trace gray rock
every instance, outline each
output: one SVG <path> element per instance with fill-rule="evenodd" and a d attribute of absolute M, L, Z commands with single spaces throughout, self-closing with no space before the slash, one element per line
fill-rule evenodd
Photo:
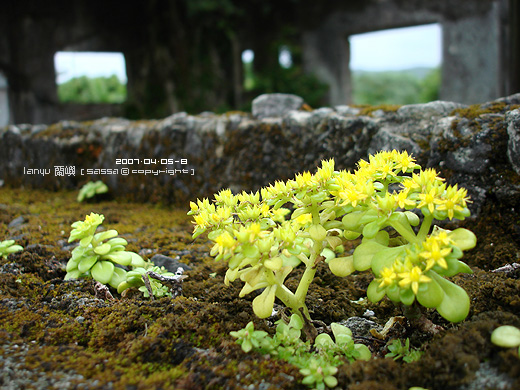
<path fill-rule="evenodd" d="M 488 362 L 481 362 L 479 368 L 475 373 L 474 378 L 470 383 L 461 386 L 459 390 L 477 390 L 484 389 L 507 390 L 511 389 L 514 382 L 514 379 L 509 376 L 505 373 L 499 371 L 498 368 L 494 367 Z"/>
<path fill-rule="evenodd" d="M 365 337 L 370 335 L 370 329 L 377 329 L 375 330 L 380 331 L 384 328 L 373 321 L 366 318 L 354 316 L 349 318 L 346 320 L 340 321 L 340 324 L 349 328 L 352 332 L 353 336 L 361 337 Z"/>
<path fill-rule="evenodd" d="M 252 113 L 255 118 L 261 119 L 271 117 L 281 117 L 289 111 L 300 109 L 304 101 L 301 97 L 295 95 L 289 94 L 273 93 L 275 94 L 267 94 L 261 95 L 254 99 L 252 103 Z"/>
<path fill-rule="evenodd" d="M 361 112 L 361 108 L 349 106 L 347 105 L 340 105 L 334 107 L 337 113 L 344 116 L 357 116 Z"/>
<path fill-rule="evenodd" d="M 510 162 L 513 168 L 517 174 L 520 174 L 520 109 L 515 109 L 515 110 L 508 112 L 506 116 L 507 130 L 509 138 L 508 142 L 507 153 Z"/>
<path fill-rule="evenodd" d="M 397 111 L 398 116 L 403 117 L 410 117 L 418 119 L 430 119 L 433 117 L 440 117 L 449 115 L 455 109 L 467 107 L 467 106 L 459 103 L 442 101 L 432 101 L 434 102 L 407 105 L 400 107 Z"/>
<path fill-rule="evenodd" d="M 22 216 L 20 216 L 14 219 L 8 224 L 8 228 L 12 229 L 20 226 L 25 222 L 25 218 Z"/>
<path fill-rule="evenodd" d="M 409 153 L 413 154 L 414 156 L 418 155 L 421 151 L 419 145 L 410 138 L 397 133 L 393 129 L 389 128 L 381 128 L 373 138 L 370 144 L 368 151 L 371 154 L 383 150 L 389 151 L 394 149 L 402 151 L 406 150 Z"/>
<path fill-rule="evenodd" d="M 161 254 L 156 254 L 149 260 L 157 266 L 160 267 L 164 266 L 167 271 L 175 273 L 179 267 L 185 270 L 191 270 L 191 267 L 183 263 L 178 260 L 178 255 L 175 259 Z"/>

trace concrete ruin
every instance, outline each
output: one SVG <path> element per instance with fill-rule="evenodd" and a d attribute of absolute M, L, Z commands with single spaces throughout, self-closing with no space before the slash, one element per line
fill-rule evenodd
<path fill-rule="evenodd" d="M 212 110 L 218 107 L 238 107 L 243 100 L 242 65 L 240 55 L 244 49 L 253 48 L 259 60 L 254 62 L 256 67 L 266 66 L 270 47 L 282 38 L 282 26 L 291 26 L 296 33 L 291 36 L 292 42 L 302 48 L 302 64 L 305 69 L 330 85 L 329 105 L 349 104 L 351 92 L 348 35 L 384 29 L 440 22 L 443 30 L 443 55 L 441 99 L 470 104 L 489 100 L 519 92 L 520 44 L 518 1 L 512 0 L 495 0 L 433 1 L 423 0 L 410 2 L 401 0 L 331 1 L 326 7 L 313 1 L 291 2 L 277 1 L 276 10 L 264 1 L 248 3 L 242 13 L 215 7 L 204 12 L 192 13 L 188 2 L 178 1 L 118 1 L 83 0 L 45 3 L 33 0 L 21 2 L 7 2 L 0 13 L 0 70 L 7 78 L 9 101 L 10 123 L 51 123 L 63 119 L 86 119 L 104 116 L 132 114 L 143 117 L 163 117 L 178 111 L 192 111 L 201 104 Z M 128 80 L 128 100 L 124 112 L 120 106 L 82 107 L 60 104 L 57 99 L 53 58 L 55 53 L 64 50 L 89 51 L 118 51 L 125 55 Z M 215 20 L 226 20 L 226 28 L 219 29 Z"/>
<path fill-rule="evenodd" d="M 139 121 L 111 118 L 87 122 L 64 121 L 51 125 L 12 125 L 0 130 L 0 144 L 4 147 L 0 159 L 0 183 L 11 187 L 41 188 L 50 190 L 75 189 L 90 181 L 103 180 L 115 198 L 183 205 L 196 198 L 208 197 L 223 188 L 230 188 L 236 193 L 243 190 L 254 191 L 277 180 L 293 178 L 296 172 L 314 171 L 323 159 L 335 158 L 337 169 L 352 169 L 360 159 L 381 150 L 406 150 L 414 155 L 421 167 L 434 167 L 450 182 L 467 188 L 472 200 L 472 213 L 478 216 L 479 208 L 487 201 L 497 201 L 520 208 L 520 146 L 520 93 L 508 97 L 472 106 L 443 101 L 402 106 L 396 110 L 373 107 L 363 109 L 344 105 L 308 111 L 301 107 L 302 99 L 293 95 L 264 95 L 253 101 L 253 114 L 232 112 L 221 115 L 209 113 L 190 115 L 180 112 L 161 120 Z"/>

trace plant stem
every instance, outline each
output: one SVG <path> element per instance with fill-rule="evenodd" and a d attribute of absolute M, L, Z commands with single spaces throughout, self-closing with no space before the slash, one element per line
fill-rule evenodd
<path fill-rule="evenodd" d="M 413 230 L 410 225 L 406 225 L 401 223 L 402 222 L 394 221 L 390 221 L 390 225 L 404 238 L 409 242 L 412 243 L 416 243 L 419 241 Z"/>
<path fill-rule="evenodd" d="M 293 313 L 301 316 L 300 308 L 302 309 L 305 316 L 307 316 L 307 319 L 311 319 L 304 301 L 302 302 L 296 298 L 295 294 L 289 290 L 284 284 L 278 286 L 276 293 L 277 298 L 278 298 L 283 302 L 286 307 L 290 308 Z"/>
<path fill-rule="evenodd" d="M 430 230 L 432 222 L 433 222 L 433 215 L 429 215 L 431 216 L 425 216 L 421 225 L 421 227 L 418 233 L 417 238 L 418 238 L 420 242 L 424 241 L 426 237 Z"/>

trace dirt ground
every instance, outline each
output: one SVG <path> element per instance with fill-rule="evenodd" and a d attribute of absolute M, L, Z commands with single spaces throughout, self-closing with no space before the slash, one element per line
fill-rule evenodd
<path fill-rule="evenodd" d="M 191 242 L 192 227 L 186 210 L 159 205 L 126 203 L 110 200 L 94 203 L 78 204 L 75 199 L 77 193 L 0 188 L 0 240 L 13 239 L 25 249 L 0 261 L 0 389 L 7 389 L 222 389 L 307 389 L 297 368 L 285 362 L 255 353 L 244 353 L 228 332 L 242 328 L 253 318 L 257 328 L 274 333 L 273 321 L 255 319 L 250 305 L 255 293 L 238 299 L 241 284 L 237 281 L 227 288 L 224 284 L 225 264 L 215 262 L 208 254 L 210 246 L 204 238 Z M 425 311 L 427 318 L 445 329 L 433 336 L 425 334 L 405 321 L 398 333 L 387 337 L 409 338 L 412 346 L 424 352 L 420 360 L 410 363 L 385 358 L 387 341 L 366 337 L 363 342 L 371 347 L 373 358 L 369 361 L 341 365 L 337 376 L 339 389 L 407 389 L 415 385 L 430 389 L 520 389 L 520 359 L 517 351 L 494 346 L 490 340 L 491 331 L 500 325 L 520 326 L 520 269 L 509 273 L 490 271 L 520 260 L 520 217 L 514 209 L 488 203 L 479 219 L 467 219 L 462 225 L 477 234 L 478 247 L 466 253 L 464 259 L 475 273 L 455 276 L 451 279 L 467 291 L 471 300 L 471 311 L 466 320 L 458 324 L 449 324 L 434 311 Z M 104 228 L 117 230 L 129 243 L 127 249 L 141 254 L 147 258 L 160 254 L 177 259 L 190 267 L 181 297 L 150 300 L 137 293 L 123 298 L 114 291 L 114 300 L 97 294 L 91 280 L 62 281 L 72 246 L 67 242 L 71 223 L 82 219 L 91 212 L 105 214 Z M 386 299 L 376 304 L 360 303 L 371 280 L 370 274 L 359 273 L 343 278 L 333 276 L 325 266 L 319 270 L 308 294 L 307 304 L 313 318 L 329 324 L 372 311 L 371 319 L 383 326 L 391 316 L 402 316 L 401 310 Z M 300 275 L 294 271 L 287 283 L 289 288 L 294 288 Z"/>

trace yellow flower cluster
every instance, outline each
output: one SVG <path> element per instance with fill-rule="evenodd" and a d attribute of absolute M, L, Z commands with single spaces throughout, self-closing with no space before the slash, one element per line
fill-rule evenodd
<path fill-rule="evenodd" d="M 337 182 L 340 188 L 336 191 L 331 191 L 332 195 L 336 196 L 342 206 L 349 205 L 355 207 L 359 204 L 372 204 L 373 201 L 377 202 L 376 195 L 382 198 L 387 198 L 391 201 L 384 201 L 385 208 L 395 208 L 396 203 L 402 207 L 415 205 L 415 202 L 407 199 L 407 193 L 392 200 L 392 194 L 388 192 L 388 186 L 392 183 L 401 182 L 404 178 L 403 174 L 412 172 L 420 167 L 415 161 L 406 151 L 400 152 L 394 150 L 390 152 L 383 151 L 370 156 L 368 161 L 364 160 L 359 161 L 357 170 L 352 173 L 344 171 L 340 172 L 337 179 Z"/>
<path fill-rule="evenodd" d="M 305 172 L 296 174 L 293 180 L 279 181 L 254 193 L 243 192 L 235 195 L 228 189 L 220 191 L 212 200 L 205 199 L 190 203 L 190 213 L 194 220 L 194 238 L 206 231 L 213 244 L 210 254 L 216 259 L 229 262 L 224 283 L 240 278 L 244 283 L 240 296 L 261 288 L 265 289 L 253 302 L 253 311 L 263 319 L 271 314 L 275 296 L 295 312 L 300 313 L 302 308 L 307 315 L 304 299 L 309 285 L 313 279 L 319 262 L 325 261 L 335 275 L 344 276 L 356 271 L 372 270 L 376 277 L 366 292 L 370 300 L 377 301 L 386 294 L 390 299 L 409 305 L 416 299 L 427 307 L 436 307 L 445 318 L 456 320 L 465 317 L 465 310 L 450 307 L 451 298 L 444 300 L 444 293 L 466 300 L 466 295 L 443 283 L 442 276 L 450 276 L 460 272 L 471 272 L 468 266 L 457 260 L 462 256 L 462 251 L 474 247 L 476 239 L 472 233 L 463 229 L 452 232 L 437 229 L 429 235 L 433 221 L 457 218 L 462 219 L 469 215 L 467 191 L 456 186 L 448 186 L 434 169 L 423 170 L 408 153 L 393 150 L 380 152 L 360 161 L 354 171 L 336 170 L 334 160 L 324 160 L 315 173 Z M 283 285 L 286 276 L 301 263 L 306 266 L 298 288 L 294 293 Z M 355 239 L 361 235 L 363 239 L 350 256 L 342 256 L 345 241 Z M 387 228 L 395 230 L 399 236 L 391 238 Z M 418 216 L 415 210 L 420 210 L 424 218 Z"/>
<path fill-rule="evenodd" d="M 416 244 L 406 248 L 402 256 L 397 257 L 391 267 L 384 267 L 381 271 L 378 280 L 380 289 L 395 285 L 405 289 L 411 288 L 414 294 L 417 294 L 419 287 L 421 283 L 429 283 L 432 279 L 424 274 L 432 268 L 437 270 L 441 273 L 449 268 L 446 258 L 452 254 L 452 241 L 448 236 L 447 232 L 440 229 L 436 229 L 433 234 L 428 237 L 419 245 Z"/>

